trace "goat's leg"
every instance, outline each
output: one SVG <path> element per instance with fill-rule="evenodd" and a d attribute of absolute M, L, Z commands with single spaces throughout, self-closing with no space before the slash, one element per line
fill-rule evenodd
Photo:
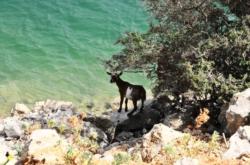
<path fill-rule="evenodd" d="M 141 101 L 141 105 L 140 112 L 142 112 L 144 107 L 144 101 L 146 101 L 142 99 Z"/>
<path fill-rule="evenodd" d="M 122 108 L 123 100 L 124 100 L 124 96 L 121 95 L 120 98 L 120 108 L 119 106 L 118 112 L 121 112 Z"/>
<path fill-rule="evenodd" d="M 126 97 L 125 102 L 125 112 L 129 111 L 128 110 L 127 103 L 128 103 L 128 99 Z"/>
<path fill-rule="evenodd" d="M 137 100 L 133 100 L 134 109 L 129 113 L 128 112 L 128 116 L 131 116 L 137 109 Z"/>

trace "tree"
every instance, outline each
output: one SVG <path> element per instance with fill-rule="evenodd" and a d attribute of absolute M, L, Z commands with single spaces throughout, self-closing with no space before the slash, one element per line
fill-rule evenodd
<path fill-rule="evenodd" d="M 177 104 L 182 101 L 181 107 L 191 103 L 195 107 L 207 107 L 217 110 L 221 105 L 229 100 L 233 93 L 244 89 L 250 87 L 250 3 L 246 0 L 239 1 L 237 0 L 144 0 L 145 6 L 152 15 L 152 19 L 149 30 L 145 33 L 131 32 L 127 33 L 116 42 L 122 45 L 123 49 L 118 53 L 112 56 L 110 60 L 106 61 L 106 67 L 112 70 L 124 70 L 141 71 L 146 72 L 149 78 L 153 80 L 154 84 L 153 92 L 155 96 L 160 95 L 170 102 L 169 96 L 174 97 L 173 101 Z M 186 98 L 186 93 L 192 93 L 192 97 Z"/>

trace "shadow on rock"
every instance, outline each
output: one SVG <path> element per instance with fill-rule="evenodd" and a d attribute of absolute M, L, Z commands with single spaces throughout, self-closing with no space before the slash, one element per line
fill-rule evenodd
<path fill-rule="evenodd" d="M 127 119 L 117 124 L 114 137 L 115 137 L 122 132 L 131 132 L 135 135 L 133 136 L 142 136 L 142 134 L 148 132 L 154 125 L 155 124 L 160 123 L 163 116 L 162 115 L 160 112 L 154 109 L 149 109 L 147 110 L 142 111 L 144 112 L 139 112 L 131 116 Z"/>

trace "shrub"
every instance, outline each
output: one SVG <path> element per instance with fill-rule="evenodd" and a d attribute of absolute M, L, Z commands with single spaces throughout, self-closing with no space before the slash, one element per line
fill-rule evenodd
<path fill-rule="evenodd" d="M 152 17 L 149 30 L 145 33 L 133 32 L 126 33 L 116 42 L 124 47 L 123 49 L 106 62 L 106 68 L 110 70 L 127 70 L 139 72 L 146 72 L 149 78 L 153 80 L 154 87 L 153 92 L 155 96 L 159 95 L 164 96 L 168 101 L 168 96 L 173 96 L 176 109 L 180 106 L 183 106 L 192 104 L 197 110 L 202 107 L 206 107 L 216 110 L 224 103 L 230 100 L 233 93 L 240 91 L 250 86 L 250 17 L 246 1 L 241 1 L 209 0 L 205 1 L 197 0 L 143 0 L 147 9 L 151 13 Z M 191 90 L 192 96 L 187 98 L 185 94 Z"/>

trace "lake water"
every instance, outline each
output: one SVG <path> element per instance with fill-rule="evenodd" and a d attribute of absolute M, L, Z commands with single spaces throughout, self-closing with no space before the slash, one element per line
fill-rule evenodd
<path fill-rule="evenodd" d="M 109 78 L 105 71 L 100 59 L 107 59 L 120 50 L 121 48 L 114 44 L 117 38 L 127 31 L 146 31 L 147 27 L 147 15 L 139 0 L 0 0 L 0 115 L 7 113 L 16 102 L 22 102 L 30 105 L 37 101 L 47 99 L 46 98 L 72 101 L 80 107 L 84 108 L 84 103 L 98 100 L 98 105 L 119 95 L 115 84 L 109 84 Z M 136 84 L 141 84 L 149 86 L 149 83 L 143 75 L 126 74 L 122 77 Z"/>

